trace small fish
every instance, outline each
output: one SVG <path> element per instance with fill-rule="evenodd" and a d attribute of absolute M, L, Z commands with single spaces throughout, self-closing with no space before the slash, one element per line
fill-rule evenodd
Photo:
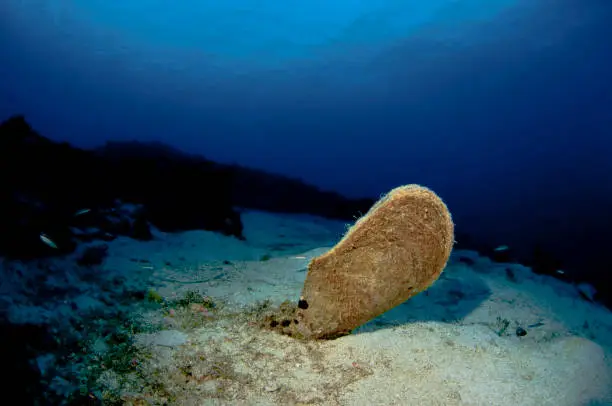
<path fill-rule="evenodd" d="M 564 271 L 560 269 L 555 272 L 562 275 L 566 272 Z"/>
<path fill-rule="evenodd" d="M 73 214 L 76 216 L 74 217 L 83 215 L 91 211 L 92 210 L 88 208 L 84 208 L 84 209 L 79 210 Z"/>
<path fill-rule="evenodd" d="M 506 245 L 501 245 L 497 247 L 493 250 L 497 252 L 504 251 L 508 250 L 510 248 Z"/>
<path fill-rule="evenodd" d="M 41 241 L 42 241 L 51 248 L 58 249 L 57 245 L 47 236 L 43 233 L 41 233 L 40 236 Z"/>
<path fill-rule="evenodd" d="M 532 324 L 526 327 L 530 328 L 534 328 L 539 327 L 544 325 L 544 323 L 542 322 L 539 322 Z"/>

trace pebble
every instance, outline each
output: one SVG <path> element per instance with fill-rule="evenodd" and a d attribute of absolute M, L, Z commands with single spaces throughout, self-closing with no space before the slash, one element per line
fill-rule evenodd
<path fill-rule="evenodd" d="M 274 392 L 280 389 L 280 387 L 276 384 L 272 383 L 274 384 L 269 384 L 264 387 L 264 390 L 267 392 Z"/>

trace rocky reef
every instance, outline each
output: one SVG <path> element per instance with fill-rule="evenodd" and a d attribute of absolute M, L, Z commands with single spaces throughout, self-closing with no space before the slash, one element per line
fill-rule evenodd
<path fill-rule="evenodd" d="M 369 209 L 373 201 L 368 199 L 350 200 L 335 193 L 322 191 L 301 181 L 233 165 L 223 165 L 198 156 L 190 155 L 158 143 L 112 142 L 93 150 L 78 149 L 66 143 L 54 142 L 37 133 L 22 116 L 13 116 L 0 125 L 0 222 L 4 231 L 0 236 L 0 255 L 22 259 L 31 259 L 73 252 L 81 241 L 111 240 L 120 235 L 142 240 L 151 239 L 150 224 L 164 233 L 199 229 L 213 231 L 243 239 L 243 228 L 239 211 L 240 207 L 288 213 L 304 213 L 349 220 Z"/>

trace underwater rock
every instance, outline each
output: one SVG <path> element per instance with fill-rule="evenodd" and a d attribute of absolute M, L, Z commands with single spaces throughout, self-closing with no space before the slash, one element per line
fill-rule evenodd
<path fill-rule="evenodd" d="M 594 302 L 597 291 L 591 284 L 587 283 L 579 283 L 576 287 L 581 297 L 587 300 L 587 301 Z"/>
<path fill-rule="evenodd" d="M 131 149 L 121 144 L 92 151 L 75 148 L 65 143 L 56 143 L 37 134 L 21 116 L 15 116 L 0 124 L 0 160 L 2 167 L 0 174 L 0 222 L 4 226 L 0 237 L 0 254 L 21 259 L 29 259 L 73 252 L 79 239 L 85 240 L 108 239 L 120 234 L 145 241 L 152 238 L 148 225 L 149 221 L 162 231 L 177 231 L 204 229 L 242 238 L 242 226 L 239 214 L 233 208 L 232 195 L 232 171 L 200 158 L 196 159 L 163 151 L 154 155 L 143 143 Z M 129 212 L 121 211 L 117 204 L 118 200 L 141 206 L 142 210 Z M 59 248 L 54 250 L 39 241 L 42 232 Z M 97 229 L 96 233 L 83 232 Z"/>
<path fill-rule="evenodd" d="M 325 192 L 297 180 L 234 165 L 221 165 L 201 157 L 187 154 L 160 143 L 112 142 L 93 150 L 75 148 L 66 143 L 53 142 L 34 131 L 22 116 L 14 116 L 0 124 L 0 185 L 0 224 L 4 225 L 0 238 L 0 254 L 20 259 L 30 259 L 74 252 L 78 241 L 111 240 L 119 235 L 146 241 L 152 239 L 149 224 L 164 232 L 195 230 L 208 230 L 243 239 L 243 225 L 239 213 L 233 206 L 289 213 L 306 213 L 341 219 L 351 219 L 368 210 L 374 201 L 370 199 L 347 199 L 335 193 Z M 40 242 L 40 233 L 44 233 L 59 247 L 55 250 Z M 128 202 L 139 210 L 123 210 Z"/>
<path fill-rule="evenodd" d="M 149 241 L 153 239 L 153 236 L 150 229 L 149 224 L 144 214 L 137 215 L 132 224 L 132 228 L 130 236 L 135 239 L 141 241 Z"/>
<path fill-rule="evenodd" d="M 108 255 L 108 249 L 109 247 L 105 244 L 104 244 L 87 247 L 77 260 L 77 264 L 81 266 L 90 267 L 96 265 L 100 265 Z"/>
<path fill-rule="evenodd" d="M 41 383 L 41 370 L 31 360 L 39 354 L 56 350 L 56 346 L 46 326 L 31 324 L 10 324 L 0 321 L 0 356 L 8 370 L 2 381 L 3 396 L 7 396 L 17 400 L 18 404 L 36 404 L 33 399 L 39 398 L 43 391 L 43 387 Z"/>
<path fill-rule="evenodd" d="M 534 246 L 531 258 L 527 264 L 532 268 L 534 272 L 540 274 L 551 275 L 556 277 L 560 274 L 557 271 L 564 268 L 562 262 L 555 256 L 550 252 L 546 250 L 540 245 Z"/>
<path fill-rule="evenodd" d="M 471 266 L 475 265 L 480 260 L 480 256 L 479 252 L 472 250 L 461 249 L 457 249 L 455 245 L 451 254 L 450 261 L 457 263 L 462 263 Z"/>

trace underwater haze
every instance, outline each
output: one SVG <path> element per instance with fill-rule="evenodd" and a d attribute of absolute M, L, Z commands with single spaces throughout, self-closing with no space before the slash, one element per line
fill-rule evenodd
<path fill-rule="evenodd" d="M 583 273 L 609 270 L 607 235 L 612 225 L 612 130 L 612 3 L 602 0 L 436 0 L 249 1 L 245 0 L 206 1 L 4 0 L 0 6 L 0 117 L 23 114 L 42 135 L 82 147 L 94 147 L 108 140 L 160 141 L 219 162 L 238 164 L 303 179 L 308 183 L 352 197 L 377 196 L 400 184 L 417 183 L 431 187 L 447 202 L 459 229 L 493 245 L 505 244 L 525 250 L 540 242 Z"/>

